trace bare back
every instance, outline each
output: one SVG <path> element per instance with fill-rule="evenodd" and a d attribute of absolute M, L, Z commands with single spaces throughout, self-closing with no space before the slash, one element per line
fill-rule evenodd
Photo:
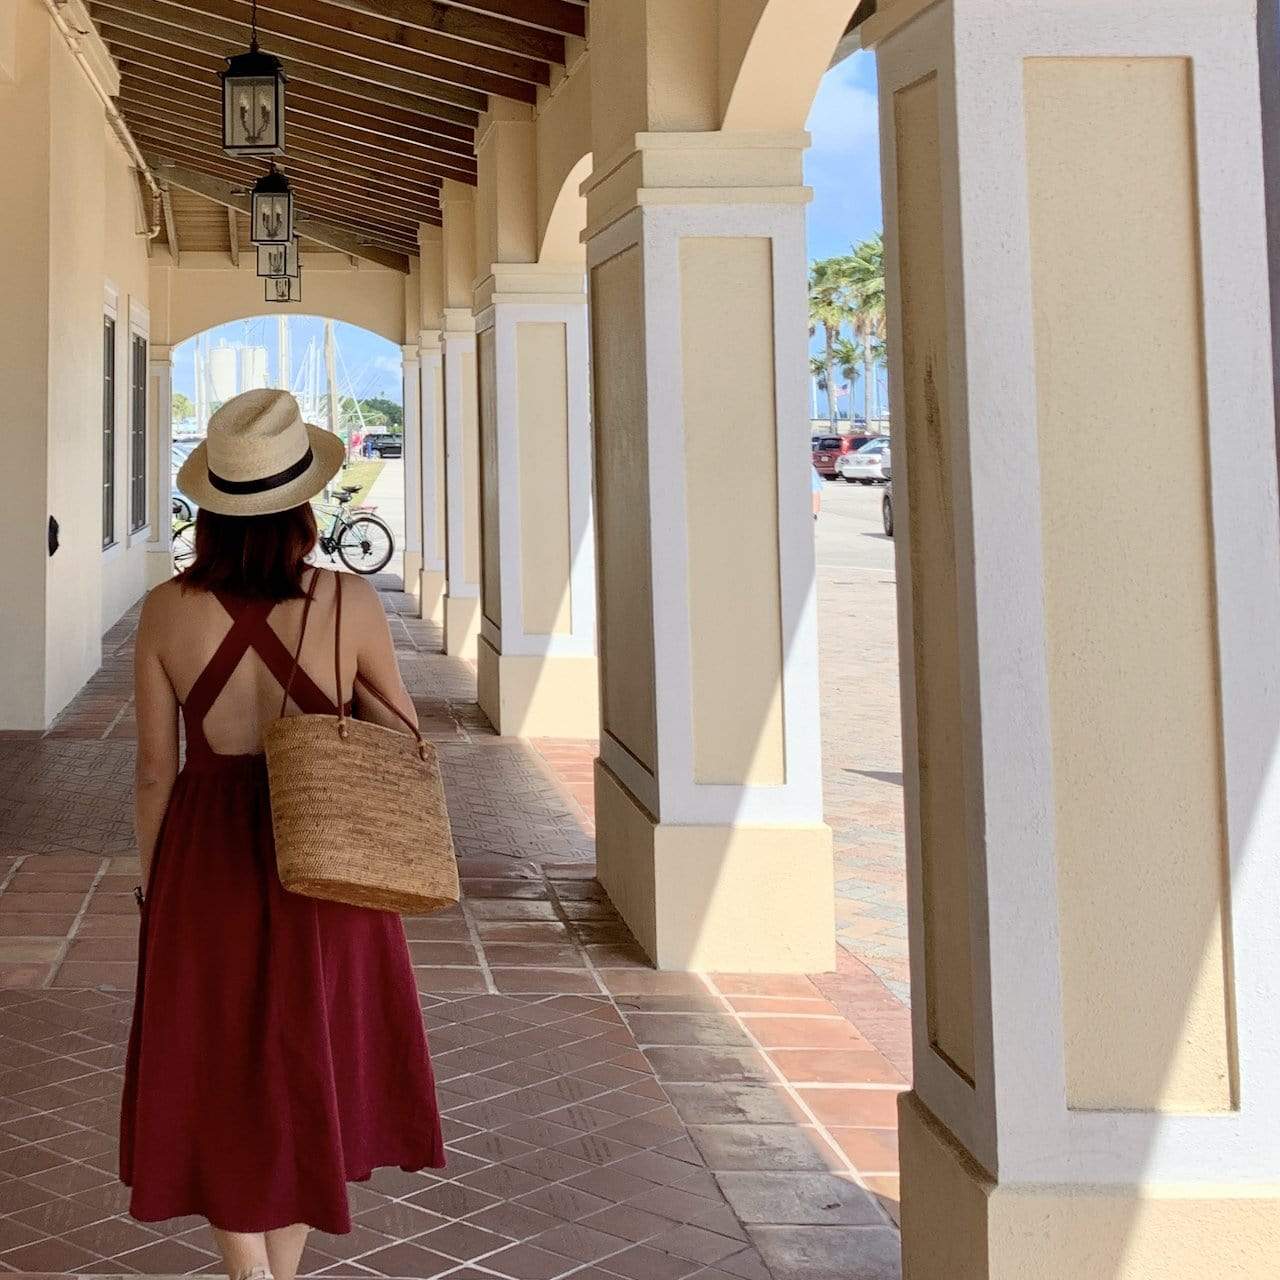
<path fill-rule="evenodd" d="M 303 599 L 281 601 L 274 605 L 224 598 L 208 591 L 184 590 L 178 581 L 163 585 L 148 597 L 138 645 L 151 648 L 178 704 L 186 704 L 214 661 L 224 666 L 211 702 L 203 712 L 203 732 L 209 748 L 220 755 L 244 755 L 261 751 L 264 727 L 281 713 L 282 687 L 297 651 L 300 681 L 310 694 L 291 699 L 285 714 L 331 709 L 351 701 L 357 674 L 371 681 L 412 719 L 413 707 L 400 679 L 387 621 L 376 593 L 361 579 L 344 574 L 341 625 L 341 672 L 335 674 L 334 635 L 336 608 L 336 573 L 312 570 L 303 581 L 309 588 L 313 571 L 318 575 L 309 612 Z M 398 721 L 371 699 L 357 699 L 358 715 L 397 728 Z M 144 738 L 146 713 L 139 688 L 139 737 Z M 329 706 L 318 706 L 321 694 Z"/>

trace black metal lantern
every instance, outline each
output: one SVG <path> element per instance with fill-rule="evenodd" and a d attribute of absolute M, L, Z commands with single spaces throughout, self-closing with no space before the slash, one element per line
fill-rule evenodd
<path fill-rule="evenodd" d="M 294 237 L 294 201 L 287 177 L 272 167 L 270 172 L 257 181 L 253 189 L 251 200 L 251 240 L 257 245 L 287 245 Z"/>
<path fill-rule="evenodd" d="M 261 244 L 257 246 L 257 276 L 266 278 L 298 276 L 300 269 L 298 243 L 296 237 L 286 245 L 274 244 Z"/>
<path fill-rule="evenodd" d="M 292 303 L 301 301 L 301 275 L 300 270 L 296 276 L 278 276 L 265 278 L 265 300 L 269 303 Z"/>
<path fill-rule="evenodd" d="M 219 73 L 223 91 L 223 149 L 228 155 L 241 157 L 283 154 L 286 74 L 280 59 L 259 50 L 256 23 L 257 5 L 255 0 L 251 20 L 251 44 L 248 52 L 228 57 L 226 69 Z"/>

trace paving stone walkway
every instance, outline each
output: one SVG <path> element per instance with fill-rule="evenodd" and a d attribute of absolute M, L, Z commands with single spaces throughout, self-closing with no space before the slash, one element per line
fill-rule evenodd
<path fill-rule="evenodd" d="M 305 1275 L 496 1280 L 883 1280 L 898 1276 L 896 1102 L 908 1069 L 903 1005 L 851 954 L 833 976 L 693 975 L 654 972 L 593 879 L 588 752 L 583 744 L 529 743 L 494 736 L 476 707 L 472 669 L 439 655 L 439 635 L 410 615 L 407 597 L 385 590 L 399 656 L 425 730 L 440 749 L 463 875 L 464 901 L 456 910 L 406 922 L 437 1074 L 450 1162 L 438 1175 L 383 1171 L 351 1190 L 356 1229 L 345 1237 L 314 1234 L 303 1263 Z M 143 1225 L 126 1218 L 125 1192 L 115 1180 L 117 1105 L 137 953 L 131 806 L 130 616 L 106 637 L 103 669 L 48 735 L 0 735 L 0 1275 L 204 1274 L 218 1270 L 207 1227 L 194 1219 Z"/>

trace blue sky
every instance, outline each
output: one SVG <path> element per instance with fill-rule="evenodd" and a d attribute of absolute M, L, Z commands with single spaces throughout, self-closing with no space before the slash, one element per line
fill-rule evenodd
<path fill-rule="evenodd" d="M 882 228 L 875 67 L 873 55 L 859 52 L 832 69 L 823 80 L 808 123 L 813 145 L 806 159 L 806 180 L 815 192 L 808 213 L 809 252 L 812 259 L 847 253 L 851 245 Z M 385 396 L 398 402 L 401 398 L 400 350 L 388 341 L 355 326 L 339 323 L 335 332 L 348 374 L 360 397 Z M 276 367 L 276 324 L 274 315 L 226 325 L 209 332 L 212 345 L 224 338 L 229 346 L 247 341 L 266 347 L 272 378 Z M 322 321 L 313 317 L 290 317 L 293 373 L 296 384 L 303 365 L 309 340 L 321 341 Z M 194 399 L 193 340 L 176 347 L 174 355 L 174 388 Z M 340 373 L 345 390 L 348 379 Z"/>

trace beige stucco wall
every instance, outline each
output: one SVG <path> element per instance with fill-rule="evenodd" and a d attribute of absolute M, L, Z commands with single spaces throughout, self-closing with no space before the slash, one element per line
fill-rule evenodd
<path fill-rule="evenodd" d="M 601 627 L 602 726 L 652 773 L 656 763 L 656 713 L 654 683 L 653 609 L 649 539 L 648 447 L 641 264 L 640 250 L 631 247 L 591 271 L 591 316 L 593 352 L 599 612 L 609 625 Z"/>
<path fill-rule="evenodd" d="M 581 263 L 584 251 L 579 238 L 586 223 L 586 202 L 579 190 L 591 169 L 591 102 L 590 55 L 581 56 L 551 91 L 540 94 L 536 123 L 537 236 L 541 263 Z"/>
<path fill-rule="evenodd" d="M 773 322 L 773 256 L 767 238 L 689 237 L 680 245 L 685 446 L 684 458 L 690 588 L 689 625 L 692 669 L 694 776 L 698 783 L 777 785 L 785 781 L 782 680 L 783 644 L 780 597 Z M 752 565 L 753 588 L 745 592 L 734 564 Z M 724 352 L 734 351 L 737 371 L 730 379 L 723 375 Z M 733 422 L 733 448 L 725 449 L 724 422 Z"/>
<path fill-rule="evenodd" d="M 0 564 L 0 654 L 6 669 L 0 688 L 0 727 L 43 728 L 99 666 L 105 604 L 106 622 L 141 590 L 143 545 L 132 547 L 106 573 L 102 549 L 102 336 L 104 285 L 115 275 L 125 332 L 130 297 L 146 305 L 146 273 L 139 270 L 138 207 L 122 150 L 106 130 L 102 107 L 43 9 L 35 0 L 14 0 L 3 17 L 8 60 L 0 72 L 0 170 L 5 174 L 5 198 L 0 203 L 0 232 L 8 249 L 0 266 L 0 290 L 7 302 L 0 310 L 0 444 L 10 471 L 24 478 L 3 503 L 0 527 L 7 551 Z M 51 559 L 46 552 L 46 527 L 50 513 L 60 524 L 60 550 Z M 128 493 L 127 454 L 120 452 L 116 485 Z M 128 438 L 127 400 L 116 431 Z M 127 518 L 117 523 L 122 542 L 127 536 Z"/>
<path fill-rule="evenodd" d="M 169 255 L 161 249 L 152 262 L 153 341 L 175 344 L 209 328 L 231 321 L 257 315 L 296 314 L 326 316 L 366 328 L 399 345 L 418 338 L 418 325 L 406 335 L 406 295 L 411 278 L 406 274 L 363 261 L 353 266 L 348 256 L 326 252 L 303 252 L 302 301 L 290 304 L 269 304 L 264 301 L 263 281 L 256 276 L 254 255 L 243 252 L 239 269 L 232 266 L 228 256 L 220 253 L 182 253 L 180 266 L 175 268 Z"/>
<path fill-rule="evenodd" d="M 1190 63 L 1189 59 L 1028 59 L 1025 70 L 1047 628 L 1054 767 L 1055 823 L 1069 1104 L 1082 1109 L 1220 1110 L 1232 1106 L 1233 1049 L 1227 985 L 1223 771 L 1199 269 L 1199 245 Z M 1080 485 L 1080 444 L 1105 439 L 1106 461 Z M 1142 324 L 1134 324 L 1134 299 L 1142 299 Z"/>
<path fill-rule="evenodd" d="M 975 1075 L 969 852 L 966 837 L 966 808 L 953 487 L 954 445 L 949 383 L 949 325 L 944 261 L 937 78 L 931 76 L 895 95 L 899 263 L 901 282 L 903 387 L 908 421 L 915 426 L 906 436 L 916 737 L 920 773 L 918 833 L 923 884 L 927 1015 L 930 1037 L 937 1049 L 971 1081 Z"/>
<path fill-rule="evenodd" d="M 143 206 L 136 174 L 115 134 L 104 124 L 106 217 L 104 221 L 104 275 L 118 296 L 116 407 L 117 439 L 117 476 L 123 480 L 128 474 L 128 458 L 130 318 L 145 319 L 140 310 L 149 304 L 150 276 L 146 237 L 136 234 L 150 212 Z M 143 594 L 147 585 L 148 542 L 135 539 L 114 555 L 105 555 L 102 568 L 102 630 L 108 629 Z M 170 466 L 169 456 L 157 456 L 155 438 L 149 440 L 148 467 L 148 500 L 154 506 L 154 480 L 157 466 Z M 117 484 L 116 531 L 128 531 L 128 484 Z M 161 525 L 167 529 L 168 521 L 161 512 Z M 157 512 L 149 512 L 153 528 Z"/>

